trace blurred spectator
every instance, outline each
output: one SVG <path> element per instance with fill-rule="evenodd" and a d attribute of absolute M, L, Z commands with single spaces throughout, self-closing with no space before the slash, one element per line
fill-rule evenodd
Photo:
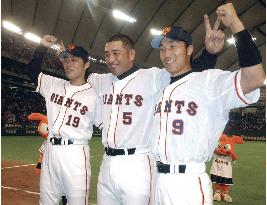
<path fill-rule="evenodd" d="M 1 92 L 1 96 L 2 102 L 1 100 L 2 112 L 2 124 L 9 123 L 15 124 L 17 128 L 18 127 L 24 127 L 27 125 L 33 123 L 27 120 L 28 115 L 32 113 L 33 112 L 39 112 L 45 114 L 46 114 L 45 103 L 44 99 L 38 93 L 21 88 L 15 87 L 3 87 L 2 85 Z"/>
<path fill-rule="evenodd" d="M 8 57 L 16 61 L 26 64 L 32 59 L 32 56 L 38 44 L 30 41 L 26 39 L 21 35 L 14 34 L 5 30 L 2 30 L 2 37 L 1 41 L 2 49 L 1 47 L 2 54 L 3 56 Z M 52 49 L 49 49 L 46 55 L 42 64 L 42 69 L 60 76 L 64 76 L 64 73 L 62 65 L 58 59 L 56 51 Z M 10 66 L 12 67 L 8 69 L 14 69 L 11 71 L 15 71 L 15 73 L 25 74 L 25 70 L 24 72 L 21 68 L 14 67 Z"/>
<path fill-rule="evenodd" d="M 230 112 L 229 120 L 226 126 L 225 130 L 231 130 L 250 131 L 261 131 L 259 130 L 265 131 L 266 127 L 266 120 L 265 113 L 265 109 L 261 109 L 263 110 L 258 110 L 255 112 L 248 112 L 243 114 L 243 115 L 239 112 Z"/>

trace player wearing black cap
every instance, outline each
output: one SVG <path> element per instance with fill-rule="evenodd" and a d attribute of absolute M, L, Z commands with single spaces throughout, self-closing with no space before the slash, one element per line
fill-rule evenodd
<path fill-rule="evenodd" d="M 65 195 L 70 205 L 81 205 L 88 204 L 89 189 L 91 170 L 90 165 L 89 140 L 91 139 L 93 130 L 93 124 L 99 125 L 98 116 L 97 105 L 99 105 L 98 98 L 94 90 L 90 84 L 85 82 L 84 75 L 89 66 L 89 54 L 84 48 L 72 44 L 63 52 L 59 55 L 63 64 L 65 73 L 69 81 L 47 75 L 40 71 L 41 63 L 47 49 L 53 45 L 56 41 L 55 37 L 46 35 L 41 42 L 41 46 L 36 49 L 33 60 L 28 65 L 28 75 L 36 82 L 38 77 L 38 85 L 36 90 L 45 98 L 47 111 L 49 135 L 47 141 L 44 154 L 40 179 L 40 205 L 55 205 L 59 204 L 60 196 Z"/>
<path fill-rule="evenodd" d="M 216 13 L 226 27 L 230 28 L 236 40 L 236 46 L 241 69 L 234 72 L 224 71 L 217 69 L 208 70 L 201 72 L 194 72 L 191 67 L 190 62 L 190 57 L 193 51 L 192 41 L 189 33 L 181 28 L 173 27 L 167 29 L 162 36 L 153 39 L 151 43 L 153 48 L 159 48 L 161 60 L 172 77 L 169 85 L 162 91 L 158 97 L 154 112 L 153 129 L 153 134 L 156 138 L 155 145 L 153 151 L 155 157 L 157 161 L 157 172 L 155 192 L 155 205 L 172 205 L 176 204 L 189 205 L 209 205 L 213 204 L 211 181 L 205 170 L 205 163 L 211 159 L 219 138 L 227 122 L 230 109 L 240 107 L 244 107 L 258 101 L 260 94 L 259 87 L 263 86 L 265 78 L 263 67 L 260 54 L 250 35 L 238 17 L 232 4 L 230 3 L 225 5 L 218 7 Z M 206 30 L 210 30 L 210 25 L 206 22 Z M 218 31 L 217 38 L 223 35 Z"/>
<path fill-rule="evenodd" d="M 151 44 L 153 48 L 159 48 L 162 40 L 164 39 L 162 38 L 169 38 L 174 40 L 181 41 L 185 42 L 186 45 L 191 45 L 192 43 L 192 38 L 190 34 L 185 30 L 181 27 L 173 26 L 168 26 L 170 27 L 165 27 L 163 30 L 162 35 L 160 35 L 156 36 L 152 39 Z"/>

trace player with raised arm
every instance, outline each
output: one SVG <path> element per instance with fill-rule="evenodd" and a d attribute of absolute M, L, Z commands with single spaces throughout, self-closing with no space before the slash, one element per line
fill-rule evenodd
<path fill-rule="evenodd" d="M 45 98 L 46 104 L 49 131 L 42 164 L 42 170 L 40 178 L 40 205 L 58 205 L 62 195 L 66 195 L 69 205 L 81 205 L 88 204 L 89 189 L 91 170 L 90 165 L 89 140 L 91 139 L 93 131 L 93 124 L 99 125 L 98 115 L 100 116 L 97 104 L 99 104 L 98 97 L 90 84 L 85 81 L 85 72 L 89 66 L 88 52 L 82 47 L 72 44 L 65 51 L 60 54 L 63 64 L 65 73 L 69 81 L 54 77 L 40 72 L 41 63 L 47 50 L 56 42 L 56 37 L 45 35 L 41 42 L 41 46 L 36 49 L 33 59 L 28 65 L 28 74 L 34 82 L 38 81 L 37 91 Z"/>
<path fill-rule="evenodd" d="M 152 203 L 152 180 L 153 160 L 151 154 L 151 135 L 153 111 L 157 94 L 165 84 L 168 84 L 170 80 L 170 74 L 164 69 L 153 68 L 147 69 L 143 69 L 134 64 L 135 54 L 134 43 L 130 37 L 122 34 L 113 35 L 106 43 L 105 50 L 105 59 L 108 67 L 111 73 L 107 74 L 92 74 L 88 79 L 103 100 L 103 122 L 102 141 L 105 148 L 105 152 L 99 174 L 97 190 L 97 205 L 116 205 L 120 204 L 127 205 L 146 205 Z M 216 53 L 222 48 L 223 44 L 215 38 L 218 32 L 217 28 L 208 31 L 205 40 L 206 48 L 198 59 L 192 62 L 193 68 L 198 71 L 208 68 L 212 68 L 216 62 Z M 224 38 L 223 35 L 218 37 Z"/>
<path fill-rule="evenodd" d="M 218 7 L 217 12 L 218 17 L 226 27 L 230 28 L 236 41 L 236 46 L 238 55 L 239 63 L 241 69 L 234 72 L 224 71 L 217 69 L 208 70 L 201 72 L 194 72 L 190 64 L 190 57 L 193 51 L 192 39 L 189 33 L 181 28 L 170 27 L 168 31 L 159 38 L 153 39 L 151 43 L 153 48 L 159 48 L 161 60 L 172 77 L 170 83 L 160 94 L 158 98 L 154 113 L 153 131 L 152 135 L 157 138 L 152 149 L 157 161 L 157 172 L 155 192 L 155 205 L 171 205 L 175 204 L 190 205 L 202 204 L 209 205 L 213 203 L 211 181 L 205 170 L 205 162 L 211 159 L 214 150 L 228 120 L 228 116 L 230 109 L 246 106 L 257 101 L 260 95 L 259 87 L 263 86 L 265 78 L 264 70 L 261 61 L 261 56 L 251 36 L 238 17 L 232 4 L 230 3 Z M 206 28 L 210 29 L 209 21 L 206 21 Z"/>

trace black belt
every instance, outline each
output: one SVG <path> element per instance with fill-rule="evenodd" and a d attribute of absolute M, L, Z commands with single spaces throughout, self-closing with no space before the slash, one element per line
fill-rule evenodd
<path fill-rule="evenodd" d="M 52 145 L 69 145 L 73 144 L 73 140 L 68 139 L 70 140 L 68 140 L 60 138 L 52 137 L 54 138 L 50 138 L 50 143 L 51 141 Z"/>
<path fill-rule="evenodd" d="M 125 155 L 125 150 L 123 149 L 118 149 L 109 147 L 105 147 L 105 151 L 108 156 L 124 155 Z M 135 153 L 136 148 L 129 148 L 127 149 L 128 155 L 131 155 Z"/>
<path fill-rule="evenodd" d="M 157 163 L 157 167 L 158 173 L 166 173 L 164 174 L 170 173 L 170 169 L 171 165 L 169 164 L 165 164 L 161 162 L 158 161 Z M 185 173 L 186 167 L 186 165 L 178 165 L 178 168 L 177 173 Z"/>

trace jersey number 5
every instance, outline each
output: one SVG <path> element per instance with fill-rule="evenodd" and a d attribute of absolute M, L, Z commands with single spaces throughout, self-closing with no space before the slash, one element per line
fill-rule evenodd
<path fill-rule="evenodd" d="M 123 124 L 128 125 L 132 124 L 132 112 L 123 112 Z"/>
<path fill-rule="evenodd" d="M 173 129 L 172 128 L 172 133 L 176 135 L 180 135 L 183 134 L 183 130 L 184 126 L 183 120 L 179 120 L 177 119 L 173 121 L 172 125 Z"/>

